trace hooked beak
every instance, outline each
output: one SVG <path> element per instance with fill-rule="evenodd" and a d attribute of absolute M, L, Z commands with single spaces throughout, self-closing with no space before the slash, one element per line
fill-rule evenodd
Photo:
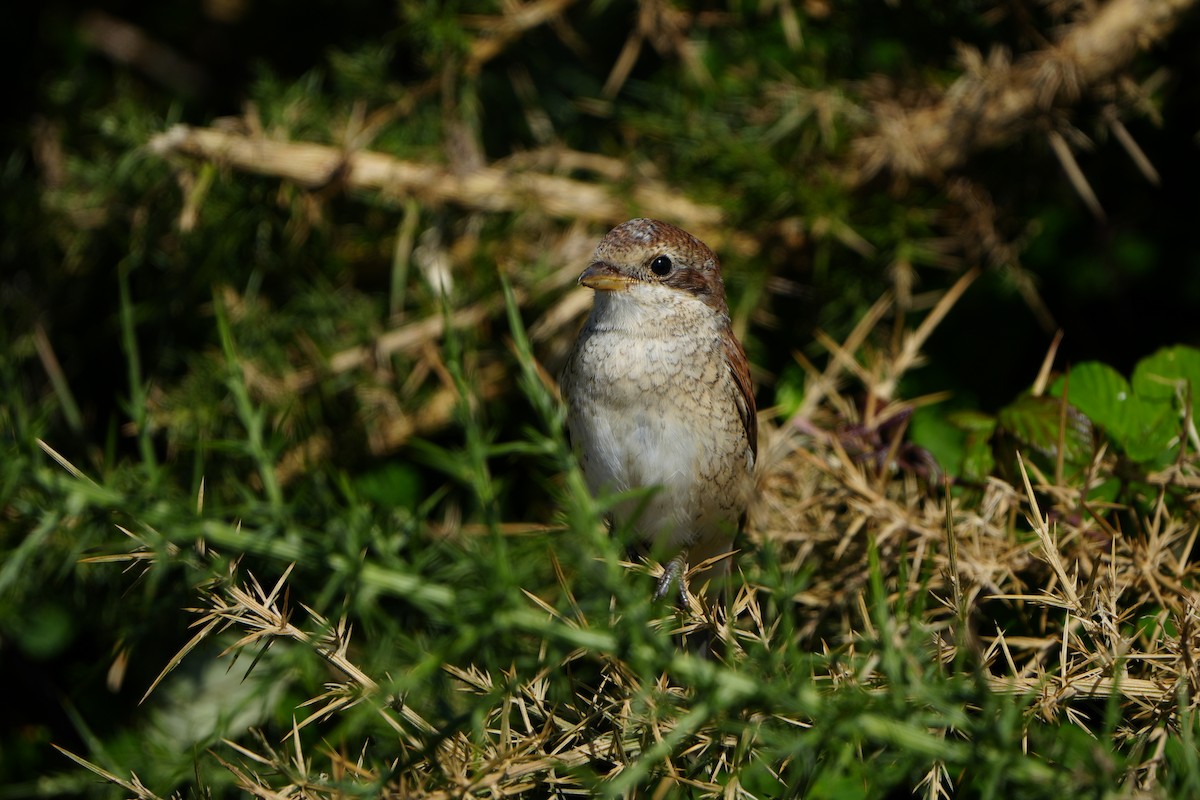
<path fill-rule="evenodd" d="M 589 265 L 578 279 L 578 283 L 598 291 L 624 291 L 633 283 L 633 279 L 619 272 L 616 267 L 600 261 L 596 261 Z"/>

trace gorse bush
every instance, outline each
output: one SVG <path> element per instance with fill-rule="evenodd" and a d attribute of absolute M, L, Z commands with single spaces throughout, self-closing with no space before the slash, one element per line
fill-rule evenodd
<path fill-rule="evenodd" d="M 574 791 L 619 795 L 650 786 L 719 793 L 733 786 L 755 795 L 872 796 L 900 788 L 997 796 L 1045 796 L 1070 789 L 1105 795 L 1128 793 L 1146 769 L 1165 767 L 1164 791 L 1182 790 L 1198 778 L 1195 752 L 1147 754 L 1154 731 L 1192 730 L 1185 637 L 1196 612 L 1183 595 L 1160 598 L 1159 583 L 1186 572 L 1179 547 L 1191 535 L 1173 520 L 1101 542 L 1105 517 L 1049 523 L 1038 504 L 1082 496 L 1085 488 L 1025 482 L 1024 491 L 996 482 L 982 502 L 958 503 L 921 482 L 897 481 L 866 460 L 848 457 L 836 436 L 771 464 L 761 502 L 769 508 L 745 542 L 729 619 L 698 603 L 677 612 L 647 600 L 654 581 L 622 559 L 621 532 L 607 536 L 563 438 L 557 406 L 539 374 L 509 294 L 516 369 L 539 424 L 516 443 L 489 442 L 462 379 L 464 444 L 438 454 L 454 478 L 472 488 L 485 522 L 450 539 L 406 530 L 405 514 L 385 515 L 349 495 L 330 503 L 330 525 L 320 533 L 288 520 L 285 535 L 209 520 L 200 535 L 134 533 L 136 552 L 99 560 L 132 560 L 144 569 L 208 569 L 196 635 L 167 666 L 197 662 L 217 642 L 242 659 L 240 691 L 222 690 L 211 669 L 188 679 L 167 671 L 159 713 L 192 721 L 177 736 L 207 730 L 195 717 L 223 708 L 224 724 L 266 727 L 242 742 L 217 743 L 218 723 L 191 746 L 217 746 L 212 755 L 191 757 L 211 787 L 233 780 L 250 791 L 298 791 L 311 796 L 430 794 L 455 789 L 547 794 Z M 563 479 L 556 494 L 563 527 L 521 531 L 485 511 L 496 489 L 488 463 L 517 449 L 535 454 Z M 680 643 L 707 629 L 717 637 L 717 659 L 700 658 Z M 1110 478 L 1112 463 L 1099 453 L 1093 480 Z M 1160 555 L 1148 572 L 1139 554 L 1149 546 Z M 310 598 L 296 596 L 292 586 L 322 587 Z M 271 718 L 271 708 L 292 708 L 292 720 Z M 1086 580 L 1079 573 L 1089 555 L 1096 565 Z M 449 373 L 463 375 L 450 347 Z M 1022 509 L 1033 529 L 1012 522 Z M 268 580 L 245 572 L 255 562 Z M 178 683 L 200 687 L 180 697 Z"/>

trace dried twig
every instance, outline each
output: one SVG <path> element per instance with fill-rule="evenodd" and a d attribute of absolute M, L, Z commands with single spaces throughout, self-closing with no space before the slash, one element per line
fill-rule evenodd
<path fill-rule="evenodd" d="M 531 209 L 552 217 L 615 224 L 629 218 L 631 207 L 654 209 L 654 215 L 683 226 L 702 238 L 717 231 L 725 216 L 719 208 L 690 201 L 680 190 L 653 179 L 640 178 L 626 193 L 613 187 L 552 175 L 487 167 L 461 172 L 443 166 L 406 161 L 372 151 L 348 152 L 336 147 L 310 143 L 282 142 L 216 129 L 177 125 L 150 140 L 149 150 L 163 156 L 180 155 L 217 162 L 243 171 L 290 180 L 309 187 L 322 187 L 336 180 L 350 189 L 372 190 L 398 197 L 412 197 L 432 205 L 456 204 L 475 211 L 512 212 Z"/>
<path fill-rule="evenodd" d="M 499 55 L 525 32 L 557 18 L 577 0 L 538 0 L 524 4 L 511 4 L 505 14 L 486 20 L 482 26 L 488 34 L 472 42 L 465 68 L 466 74 L 475 74 L 489 61 Z"/>
<path fill-rule="evenodd" d="M 1076 101 L 1086 88 L 1105 80 L 1126 67 L 1135 55 L 1169 35 L 1196 4 L 1196 0 L 1110 0 L 1089 20 L 1071 27 L 1053 47 L 1027 55 L 1012 66 L 998 57 L 967 72 L 948 89 L 938 104 L 914 110 L 883 106 L 877 108 L 878 130 L 855 143 L 856 163 L 851 176 L 853 182 L 863 182 L 884 169 L 898 175 L 937 177 L 963 164 L 973 152 L 1003 144 L 1025 130 L 1036 115 L 1057 105 Z"/>

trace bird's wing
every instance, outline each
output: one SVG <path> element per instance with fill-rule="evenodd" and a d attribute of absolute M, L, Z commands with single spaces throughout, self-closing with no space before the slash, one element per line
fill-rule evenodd
<path fill-rule="evenodd" d="M 753 454 L 756 460 L 758 452 L 758 428 L 756 406 L 747 358 L 741 345 L 734 336 L 731 330 L 727 329 L 723 334 L 727 364 L 738 391 L 735 398 L 739 414 Z"/>

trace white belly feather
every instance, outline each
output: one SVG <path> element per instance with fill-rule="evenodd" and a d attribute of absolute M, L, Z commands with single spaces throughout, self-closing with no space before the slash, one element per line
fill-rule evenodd
<path fill-rule="evenodd" d="M 745 501 L 743 486 L 747 488 L 754 460 L 736 409 L 737 390 L 723 360 L 712 355 L 712 344 L 721 334 L 706 314 L 663 314 L 663 304 L 635 302 L 627 295 L 606 303 L 606 293 L 597 293 L 597 304 L 573 357 L 578 360 L 574 383 L 568 389 L 570 431 L 592 492 L 600 497 L 643 487 L 658 487 L 648 499 L 624 500 L 613 509 L 617 522 L 632 521 L 643 539 L 662 549 L 678 550 L 705 542 L 731 542 Z M 698 406 L 692 399 L 699 384 L 717 385 L 718 406 Z M 687 337 L 679 336 L 681 324 L 692 326 Z M 718 464 L 738 465 L 721 471 Z"/>

